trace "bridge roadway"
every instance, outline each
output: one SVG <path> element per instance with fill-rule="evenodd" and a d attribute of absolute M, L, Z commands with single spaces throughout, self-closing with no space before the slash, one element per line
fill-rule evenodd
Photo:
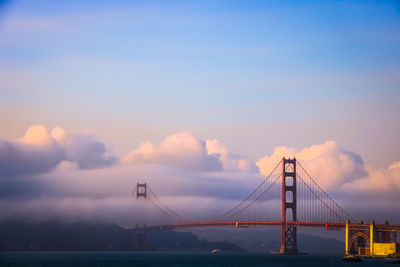
<path fill-rule="evenodd" d="M 282 221 L 215 221 L 205 221 L 203 222 L 189 222 L 174 224 L 153 226 L 145 227 L 146 230 L 169 230 L 185 228 L 190 228 L 233 227 L 260 227 L 273 226 L 278 227 L 282 226 Z M 286 222 L 286 226 L 298 227 L 321 228 L 335 230 L 346 229 L 346 223 L 317 222 L 290 221 L 291 222 Z M 380 231 L 385 231 L 400 232 L 400 225 L 380 224 L 375 224 L 376 229 Z M 369 230 L 371 224 L 359 223 L 349 223 L 349 229 L 354 230 Z"/>

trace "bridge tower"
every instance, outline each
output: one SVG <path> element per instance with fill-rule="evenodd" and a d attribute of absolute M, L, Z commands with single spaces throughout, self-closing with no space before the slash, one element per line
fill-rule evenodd
<path fill-rule="evenodd" d="M 133 230 L 134 245 L 133 249 L 136 251 L 143 251 L 147 249 L 146 234 L 146 227 L 145 225 L 141 227 L 137 224 L 136 223 L 136 227 Z M 136 198 L 141 198 L 142 196 L 145 200 L 147 197 L 147 183 L 137 183 L 136 188 L 132 194 L 136 191 Z"/>
<path fill-rule="evenodd" d="M 147 249 L 146 234 L 146 227 L 145 225 L 141 227 L 137 224 L 133 230 L 133 236 L 134 240 L 133 249 L 136 251 L 143 251 Z"/>
<path fill-rule="evenodd" d="M 142 183 L 144 184 L 138 183 L 137 182 L 136 191 L 136 197 L 139 198 L 141 197 L 146 198 L 147 196 L 147 183 Z"/>
<path fill-rule="evenodd" d="M 286 226 L 287 219 L 288 219 L 286 215 L 289 215 L 291 221 L 297 221 L 297 208 L 296 183 L 296 158 L 291 159 L 289 158 L 282 158 L 282 196 L 281 227 L 281 243 L 280 254 L 294 254 L 298 253 L 297 242 L 297 227 L 293 226 Z"/>

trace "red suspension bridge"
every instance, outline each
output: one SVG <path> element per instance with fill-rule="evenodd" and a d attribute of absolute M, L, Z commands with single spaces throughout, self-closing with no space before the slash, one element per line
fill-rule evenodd
<path fill-rule="evenodd" d="M 387 222 L 378 225 L 373 222 L 366 224 L 356 219 L 326 193 L 296 159 L 283 158 L 257 188 L 244 199 L 232 208 L 220 215 L 205 221 L 191 221 L 178 214 L 164 204 L 146 183 L 142 184 L 138 183 L 132 194 L 139 198 L 143 198 L 149 201 L 163 214 L 171 220 L 171 224 L 148 226 L 136 230 L 137 246 L 140 247 L 140 240 L 144 238 L 144 231 L 153 230 L 166 230 L 182 228 L 221 227 L 236 227 L 273 226 L 281 228 L 281 243 L 280 254 L 293 254 L 298 253 L 297 240 L 297 227 L 309 227 L 331 229 L 346 229 L 346 254 L 358 254 L 366 256 L 385 256 L 399 251 L 399 245 L 397 241 L 397 232 L 400 232 L 400 225 L 391 225 Z"/>

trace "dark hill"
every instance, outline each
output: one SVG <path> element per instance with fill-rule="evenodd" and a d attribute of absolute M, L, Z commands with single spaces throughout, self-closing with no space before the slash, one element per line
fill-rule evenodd
<path fill-rule="evenodd" d="M 63 223 L 56 221 L 52 221 L 41 223 L 34 223 L 22 221 L 5 221 L 0 223 L 0 250 L 37 250 L 79 251 L 88 250 L 92 251 L 101 250 L 134 250 L 134 236 L 133 231 L 113 224 L 87 223 Z M 209 242 L 205 240 L 199 240 L 193 233 L 169 231 L 155 231 L 146 233 L 146 242 L 148 250 L 198 251 L 208 251 L 218 248 L 222 251 L 243 251 L 237 245 L 226 242 Z"/>
<path fill-rule="evenodd" d="M 236 244 L 247 251 L 258 252 L 266 251 L 271 252 L 275 252 L 280 250 L 281 236 L 280 229 L 274 228 L 264 228 L 260 229 L 254 228 L 234 228 L 232 229 L 227 228 L 223 229 L 191 229 L 190 231 L 201 239 L 206 239 L 209 241 L 223 241 Z M 302 232 L 303 229 L 299 229 L 297 238 L 298 240 L 298 247 L 301 252 L 316 253 L 335 253 L 339 254 L 344 253 L 345 246 L 343 242 L 335 238 L 312 235 Z M 335 233 L 335 236 L 339 236 L 344 235 L 344 232 Z M 324 230 L 323 234 L 328 236 L 331 233 Z"/>

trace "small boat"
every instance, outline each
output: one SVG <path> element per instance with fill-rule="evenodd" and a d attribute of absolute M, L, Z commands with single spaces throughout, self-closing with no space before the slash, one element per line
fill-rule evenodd
<path fill-rule="evenodd" d="M 362 260 L 359 256 L 351 254 L 343 256 L 342 261 L 347 262 L 362 262 Z"/>
<path fill-rule="evenodd" d="M 215 249 L 210 252 L 212 253 L 217 253 L 221 251 L 219 249 Z"/>

